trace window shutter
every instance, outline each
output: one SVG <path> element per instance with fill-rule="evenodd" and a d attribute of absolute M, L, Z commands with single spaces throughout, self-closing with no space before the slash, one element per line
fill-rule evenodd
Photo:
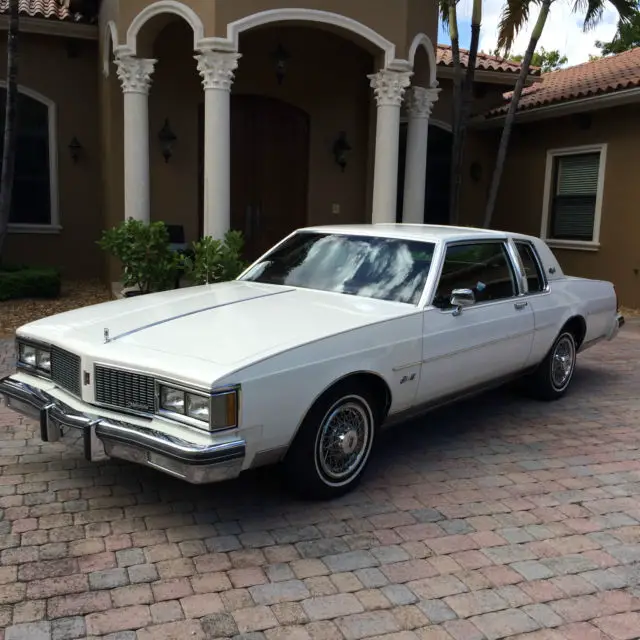
<path fill-rule="evenodd" d="M 553 207 L 552 237 L 560 239 L 593 240 L 593 233 L 600 158 L 600 152 L 593 153 L 562 156 L 557 159 L 556 185 Z"/>

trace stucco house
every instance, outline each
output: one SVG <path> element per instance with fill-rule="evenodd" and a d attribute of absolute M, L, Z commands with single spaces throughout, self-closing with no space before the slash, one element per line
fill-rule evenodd
<path fill-rule="evenodd" d="M 543 75 L 540 81 L 527 88 L 521 100 L 492 226 L 541 236 L 546 239 L 566 271 L 579 276 L 601 278 L 614 282 L 622 304 L 640 309 L 640 47 L 623 53 Z M 504 105 L 481 114 L 475 124 L 477 133 L 484 132 L 483 148 L 494 154 L 506 111 Z M 482 220 L 481 210 L 468 207 L 466 223 L 475 224 Z M 486 185 L 471 182 L 466 186 L 483 199 Z M 492 171 L 494 161 L 490 154 L 486 161 Z"/>
<path fill-rule="evenodd" d="M 435 45 L 438 16 L 436 0 L 297 0 L 294 6 L 281 0 L 112 0 L 62 4 L 56 0 L 21 0 L 20 78 L 21 110 L 19 153 L 6 261 L 55 264 L 71 276 L 103 276 L 113 282 L 119 274 L 94 243 L 102 231 L 127 217 L 163 221 L 182 230 L 187 243 L 204 234 L 221 235 L 229 227 L 244 231 L 249 259 L 298 226 L 309 224 L 373 221 L 446 222 L 453 65 L 449 48 Z M 519 66 L 484 54 L 477 61 L 474 113 L 479 114 L 469 136 L 463 178 L 463 223 L 479 223 L 491 174 L 505 92 L 514 88 Z M 540 232 L 540 220 L 547 162 L 542 135 L 522 133 L 549 127 L 547 119 L 517 125 L 494 226 Z M 602 221 L 591 264 L 576 247 L 559 249 L 563 263 L 575 272 L 610 277 L 616 238 Z M 634 295 L 620 268 L 620 294 L 630 305 Z M 528 81 L 532 91 L 547 84 L 534 69 Z M 553 150 L 567 126 L 562 124 L 547 141 Z M 527 144 L 538 144 L 542 158 L 538 163 Z M 6 13 L 8 0 L 0 0 L 0 14 Z M 613 153 L 613 142 L 606 139 L 609 159 Z M 0 15 L 0 27 L 7 28 L 6 15 Z M 0 43 L 0 60 L 5 56 L 5 42 Z M 589 134 L 578 127 L 576 138 Z"/>

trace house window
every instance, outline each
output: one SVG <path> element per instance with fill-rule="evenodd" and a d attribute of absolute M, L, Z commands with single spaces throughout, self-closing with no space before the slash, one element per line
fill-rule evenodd
<path fill-rule="evenodd" d="M 543 236 L 548 240 L 569 243 L 598 243 L 605 156 L 605 144 L 594 147 L 586 147 L 578 149 L 550 151 L 547 158 L 546 208 L 543 223 Z"/>
<path fill-rule="evenodd" d="M 12 227 L 17 228 L 49 226 L 56 223 L 52 193 L 52 169 L 51 154 L 55 151 L 50 148 L 51 105 L 21 91 L 18 96 L 18 131 L 15 169 L 11 208 L 9 221 Z M 6 102 L 6 87 L 0 87 L 0 171 L 1 169 Z"/>

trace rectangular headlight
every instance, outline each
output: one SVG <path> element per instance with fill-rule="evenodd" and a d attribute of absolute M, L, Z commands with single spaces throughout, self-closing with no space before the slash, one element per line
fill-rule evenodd
<path fill-rule="evenodd" d="M 164 384 L 159 384 L 159 410 L 164 413 L 174 414 L 177 418 L 182 417 L 207 424 L 211 430 L 218 430 L 230 428 L 237 426 L 237 393 L 235 389 L 216 394 L 208 395 L 190 391 Z"/>
<path fill-rule="evenodd" d="M 25 343 L 18 342 L 18 364 L 28 368 L 38 370 L 46 374 L 50 374 L 51 370 L 51 354 L 50 349 Z"/>

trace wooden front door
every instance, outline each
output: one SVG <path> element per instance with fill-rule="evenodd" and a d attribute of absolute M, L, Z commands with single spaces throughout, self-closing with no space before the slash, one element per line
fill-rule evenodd
<path fill-rule="evenodd" d="M 231 228 L 242 231 L 245 238 L 245 259 L 254 260 L 293 230 L 306 224 L 309 156 L 309 121 L 306 113 L 284 102 L 260 96 L 244 95 L 231 95 Z M 203 172 L 202 162 L 203 152 L 201 148 L 200 156 L 201 177 Z M 203 129 L 203 108 L 199 119 Z M 198 188 L 203 191 L 203 177 Z M 199 139 L 204 141 L 203 130 Z"/>

